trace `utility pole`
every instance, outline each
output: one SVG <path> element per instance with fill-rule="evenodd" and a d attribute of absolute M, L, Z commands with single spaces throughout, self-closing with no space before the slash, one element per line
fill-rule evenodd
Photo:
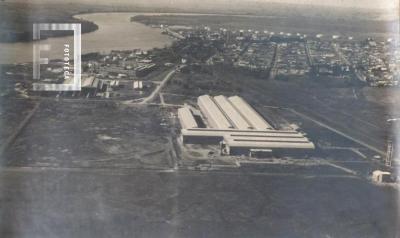
<path fill-rule="evenodd" d="M 386 155 L 385 164 L 386 166 L 390 167 L 392 166 L 393 154 L 393 142 L 392 138 L 389 138 L 387 147 L 387 151 Z"/>
<path fill-rule="evenodd" d="M 389 137 L 387 145 L 387 151 L 385 161 L 385 165 L 389 167 L 391 167 L 393 163 L 394 149 L 394 142 L 392 142 L 396 140 L 395 136 L 398 135 L 392 131 L 389 133 Z M 392 125 L 392 126 L 391 130 L 396 129 L 396 125 L 395 123 L 400 120 L 400 118 L 391 118 L 386 121 Z"/>

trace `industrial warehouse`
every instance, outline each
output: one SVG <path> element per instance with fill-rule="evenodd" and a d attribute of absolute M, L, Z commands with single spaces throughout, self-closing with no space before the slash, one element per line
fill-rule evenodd
<path fill-rule="evenodd" d="M 315 147 L 303 133 L 295 130 L 276 130 L 252 107 L 243 99 L 238 96 L 227 97 L 222 95 L 213 97 L 207 95 L 203 95 L 198 98 L 197 102 L 199 110 L 193 107 L 186 105 L 178 110 L 178 115 L 182 129 L 181 130 L 183 144 L 213 144 L 220 145 L 222 155 L 247 155 L 252 156 L 256 154 L 262 154 L 276 152 L 296 152 L 313 150 Z"/>

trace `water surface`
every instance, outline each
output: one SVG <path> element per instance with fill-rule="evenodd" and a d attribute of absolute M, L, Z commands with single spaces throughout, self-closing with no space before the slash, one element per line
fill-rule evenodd
<path fill-rule="evenodd" d="M 91 14 L 83 14 L 74 16 L 77 18 L 95 22 L 99 27 L 98 31 L 82 34 L 82 54 L 97 52 L 107 53 L 112 50 L 118 50 L 141 49 L 146 50 L 158 47 L 163 47 L 172 43 L 173 39 L 166 35 L 161 34 L 161 30 L 156 28 L 152 28 L 136 22 L 129 22 L 131 17 L 139 13 L 95 13 Z M 15 63 L 32 62 L 33 44 L 38 44 L 39 42 L 24 42 L 22 43 L 0 43 L 0 64 Z M 52 46 L 58 46 L 74 41 L 72 36 L 52 38 L 40 41 L 43 44 L 48 44 Z M 48 55 L 44 55 L 51 59 L 58 59 L 62 57 L 61 51 L 50 51 Z"/>

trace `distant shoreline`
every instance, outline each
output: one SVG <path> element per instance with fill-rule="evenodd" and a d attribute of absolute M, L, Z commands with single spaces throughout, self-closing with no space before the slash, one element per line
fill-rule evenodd
<path fill-rule="evenodd" d="M 194 16 L 229 17 L 236 17 L 256 19 L 260 19 L 264 18 L 268 19 L 282 19 L 283 21 L 291 18 L 287 16 L 277 15 L 276 16 L 272 15 L 244 14 L 230 13 L 202 13 L 198 12 L 176 11 L 170 11 L 166 10 L 165 12 L 149 11 L 134 11 L 130 10 L 124 11 L 118 10 L 116 11 L 102 10 L 94 11 L 78 11 L 68 15 L 68 17 L 63 20 L 59 20 L 56 22 L 77 23 L 82 23 L 82 34 L 89 33 L 97 31 L 99 26 L 96 23 L 75 17 L 84 14 L 109 13 L 132 13 L 133 15 L 130 21 L 133 21 L 147 25 L 149 25 L 152 23 L 157 23 L 157 20 L 145 22 L 144 19 L 137 19 L 143 16 L 143 17 L 147 18 L 152 17 L 158 17 L 162 16 L 167 17 L 176 16 Z M 32 32 L 28 30 L 11 32 L 3 31 L 0 28 L 0 43 L 14 43 L 33 42 Z M 74 34 L 71 32 L 61 31 L 53 33 L 51 36 L 42 35 L 42 39 L 62 37 L 68 36 L 72 36 Z M 279 26 L 287 30 L 293 27 L 289 26 Z M 390 34 L 390 32 L 374 32 L 380 34 Z M 379 21 L 384 22 L 384 20 L 374 20 L 370 22 L 375 22 Z M 326 19 L 325 19 L 325 21 L 331 21 Z"/>
<path fill-rule="evenodd" d="M 314 36 L 317 34 L 324 34 L 327 40 L 334 35 L 338 35 L 345 38 L 350 37 L 357 40 L 363 40 L 370 38 L 381 40 L 385 40 L 389 37 L 395 37 L 397 26 L 396 22 L 377 20 L 372 20 L 367 22 L 353 19 L 340 19 L 308 18 L 303 16 L 293 17 L 276 15 L 278 16 L 273 16 L 226 14 L 167 14 L 156 14 L 152 15 L 146 14 L 139 14 L 131 18 L 131 21 L 138 22 L 148 26 L 155 25 L 176 25 L 191 26 L 195 25 L 204 26 L 208 26 L 215 29 L 222 28 L 237 30 L 245 30 L 249 29 L 261 31 L 278 32 L 297 34 L 305 34 L 309 36 Z"/>
<path fill-rule="evenodd" d="M 0 43 L 14 43 L 33 42 L 33 35 L 32 31 L 28 30 L 21 32 L 1 32 L 0 30 Z M 97 30 L 98 30 L 98 25 L 93 22 L 87 21 L 79 21 L 79 22 L 69 20 L 71 21 L 65 21 L 62 23 L 81 23 L 81 33 L 83 34 L 93 32 Z M 66 31 L 54 31 L 51 35 L 47 35 L 41 34 L 41 39 L 39 40 L 44 40 L 51 37 L 59 37 L 72 36 L 74 32 Z"/>
<path fill-rule="evenodd" d="M 74 15 L 75 18 L 93 22 L 99 26 L 98 30 L 86 34 L 82 34 L 82 54 L 99 52 L 106 53 L 115 50 L 124 50 L 137 49 L 150 50 L 154 48 L 161 48 L 169 46 L 173 41 L 172 37 L 162 34 L 162 29 L 155 29 L 138 23 L 130 22 L 130 17 L 135 13 L 118 13 L 87 13 Z M 0 43 L 0 64 L 31 62 L 33 55 L 32 50 L 35 42 L 23 42 L 19 43 Z M 64 37 L 51 37 L 45 40 L 41 40 L 39 44 L 61 45 L 68 41 L 73 41 L 72 36 L 66 36 Z M 61 56 L 55 51 L 50 51 L 47 58 L 52 59 L 57 59 Z M 109 36 L 119 36 L 117 38 Z"/>

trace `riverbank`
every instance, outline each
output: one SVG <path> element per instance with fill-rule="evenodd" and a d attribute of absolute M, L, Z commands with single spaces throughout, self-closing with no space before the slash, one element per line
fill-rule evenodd
<path fill-rule="evenodd" d="M 131 50 L 135 49 L 148 50 L 155 48 L 161 48 L 171 45 L 174 39 L 166 35 L 161 34 L 163 30 L 149 27 L 140 23 L 130 22 L 130 17 L 137 13 L 130 12 L 128 13 L 98 13 L 80 14 L 72 16 L 78 21 L 82 21 L 93 22 L 98 26 L 98 30 L 81 35 L 81 54 L 96 53 L 107 53 L 113 50 Z M 0 64 L 7 64 L 32 62 L 33 42 L 20 42 L 16 43 L 0 43 Z M 62 55 L 56 48 L 68 42 L 73 42 L 73 36 L 65 36 L 63 37 L 52 37 L 40 41 L 41 44 L 47 44 L 52 46 L 52 50 L 48 52 L 47 58 L 52 59 L 59 59 Z"/>

